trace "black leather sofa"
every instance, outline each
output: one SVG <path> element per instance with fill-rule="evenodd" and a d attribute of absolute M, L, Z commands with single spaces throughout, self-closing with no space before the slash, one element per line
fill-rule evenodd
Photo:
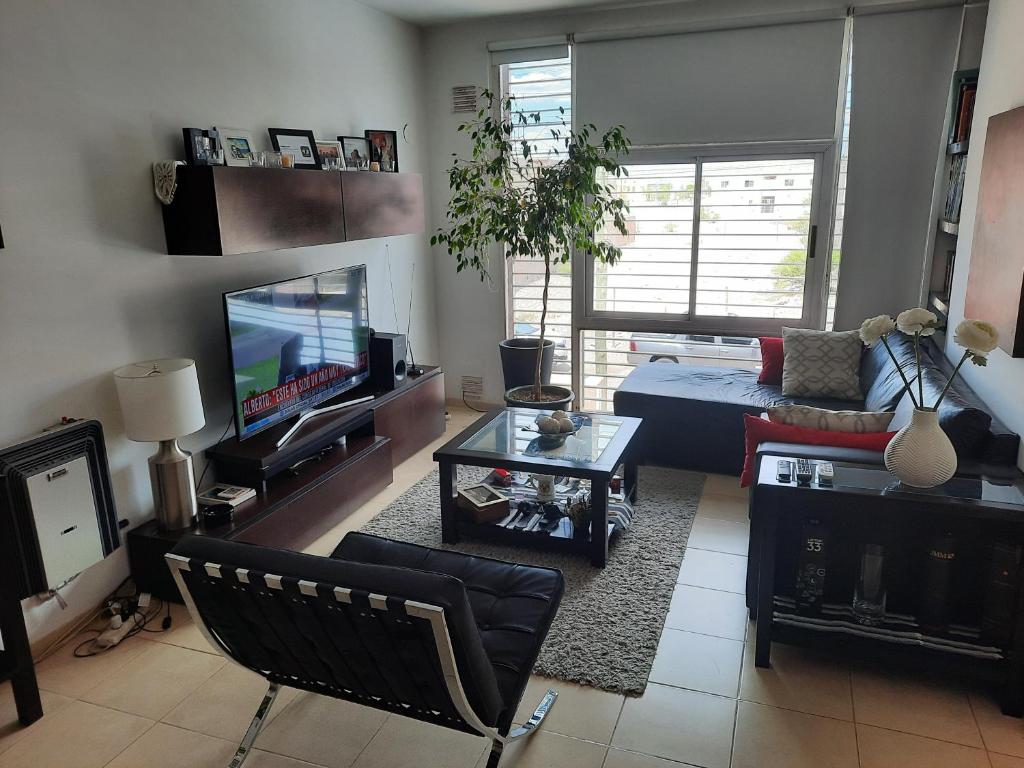
<path fill-rule="evenodd" d="M 614 395 L 614 413 L 644 419 L 637 440 L 638 460 L 642 463 L 733 475 L 741 474 L 745 451 L 744 413 L 759 416 L 769 406 L 794 403 L 836 410 L 896 411 L 891 428 L 898 429 L 909 422 L 913 406 L 901 376 L 882 344 L 864 350 L 860 367 L 861 400 L 845 400 L 784 397 L 780 384 L 759 384 L 757 370 L 696 366 L 666 362 L 642 364 L 629 374 Z M 959 377 L 940 406 L 940 423 L 957 450 L 960 472 L 969 474 L 1005 475 L 1014 471 L 1020 437 L 992 416 L 990 410 Z M 854 449 L 762 443 L 758 454 L 787 455 L 881 464 L 881 453 Z M 951 368 L 944 354 L 927 339 L 922 362 L 925 402 L 934 402 Z M 912 339 L 896 332 L 889 337 L 890 346 L 907 371 L 917 371 Z"/>

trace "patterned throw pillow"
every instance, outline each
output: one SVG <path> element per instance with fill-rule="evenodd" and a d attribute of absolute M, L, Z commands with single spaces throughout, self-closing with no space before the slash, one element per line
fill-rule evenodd
<path fill-rule="evenodd" d="M 782 386 L 783 395 L 793 397 L 813 397 L 863 400 L 859 382 L 859 370 L 862 346 L 858 331 L 831 332 L 805 329 L 783 328 L 784 350 L 784 360 Z"/>
<path fill-rule="evenodd" d="M 771 421 L 797 427 L 835 432 L 858 433 L 867 433 L 884 432 L 888 430 L 895 414 L 890 412 L 835 411 L 803 405 L 782 405 L 769 407 L 767 411 Z"/>

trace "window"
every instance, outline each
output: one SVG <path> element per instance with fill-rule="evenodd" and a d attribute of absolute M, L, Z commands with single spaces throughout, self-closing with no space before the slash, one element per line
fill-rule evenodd
<path fill-rule="evenodd" d="M 807 259 L 813 224 L 832 216 L 819 215 L 820 174 L 827 147 L 772 149 L 753 144 L 731 150 L 715 149 L 707 156 L 694 156 L 675 149 L 637 149 L 627 158 L 629 175 L 611 181 L 630 207 L 624 236 L 608 224 L 600 234 L 622 249 L 622 258 L 612 268 L 575 253 L 573 264 L 558 265 L 551 278 L 547 334 L 556 344 L 553 382 L 574 388 L 579 397 L 578 408 L 611 411 L 613 392 L 636 365 L 656 359 L 701 365 L 755 368 L 760 364 L 759 335 L 779 335 L 782 324 L 817 327 L 823 320 L 825 266 Z M 535 155 L 555 154 L 549 130 L 561 128 L 561 115 L 570 124 L 573 86 L 570 58 L 507 64 L 500 66 L 502 95 L 514 98 L 516 110 L 541 113 L 541 124 L 515 128 L 519 136 L 535 141 Z M 506 290 L 508 333 L 517 336 L 538 336 L 544 266 L 538 261 L 517 258 L 507 262 Z"/>
<path fill-rule="evenodd" d="M 627 232 L 625 238 L 609 225 L 601 235 L 622 250 L 622 256 L 614 267 L 595 263 L 592 287 L 592 307 L 598 312 L 684 315 L 689 311 L 691 283 L 690 270 L 692 246 L 694 187 L 696 182 L 696 164 L 630 165 L 628 177 L 622 177 L 614 183 L 618 193 L 631 208 L 626 218 Z"/>
<path fill-rule="evenodd" d="M 609 226 L 601 234 L 622 249 L 622 258 L 613 266 L 593 263 L 589 305 L 592 314 L 682 319 L 713 318 L 723 326 L 743 319 L 796 322 L 804 317 L 806 264 L 816 158 L 796 156 L 784 159 L 703 161 L 673 164 L 629 165 L 629 176 L 614 180 L 615 187 L 630 206 L 625 237 Z M 784 171 L 800 182 L 797 186 L 768 189 L 773 193 L 753 202 L 721 185 L 722 180 L 760 175 L 766 170 Z"/>
<path fill-rule="evenodd" d="M 616 187 L 630 206 L 625 237 L 609 226 L 602 234 L 622 249 L 622 258 L 613 267 L 591 262 L 587 311 L 581 334 L 579 391 L 583 409 L 610 410 L 615 389 L 635 366 L 655 360 L 695 365 L 756 368 L 761 361 L 756 335 L 777 334 L 782 324 L 800 325 L 810 322 L 809 297 L 815 295 L 806 266 L 819 155 L 757 159 L 699 159 L 685 163 L 629 164 L 629 176 L 615 180 Z M 757 179 L 765 193 L 754 198 L 742 189 L 730 189 L 728 182 L 743 179 L 745 189 Z M 785 185 L 783 177 L 793 179 L 793 186 Z"/>
<path fill-rule="evenodd" d="M 514 99 L 513 110 L 541 114 L 541 122 L 516 127 L 514 139 L 528 138 L 534 141 L 534 156 L 555 156 L 555 143 L 549 131 L 561 129 L 563 119 L 567 126 L 571 125 L 572 80 L 570 58 L 502 65 L 501 70 L 502 95 Z M 513 258 L 507 266 L 508 335 L 522 337 L 538 337 L 540 332 L 541 300 L 544 268 L 542 261 L 526 258 Z M 555 348 L 552 383 L 567 386 L 571 386 L 572 342 L 572 272 L 570 263 L 554 265 L 549 292 L 546 338 L 554 340 Z"/>

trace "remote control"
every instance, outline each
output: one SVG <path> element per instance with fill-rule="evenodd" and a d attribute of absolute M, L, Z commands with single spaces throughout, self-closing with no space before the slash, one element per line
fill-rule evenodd
<path fill-rule="evenodd" d="M 781 483 L 789 483 L 792 481 L 793 465 L 792 461 L 783 459 L 779 459 L 777 463 L 777 480 Z"/>
<path fill-rule="evenodd" d="M 834 476 L 834 468 L 832 462 L 824 462 L 817 465 L 817 481 L 819 486 L 828 487 L 832 487 Z"/>
<path fill-rule="evenodd" d="M 811 482 L 813 477 L 813 473 L 810 461 L 806 459 L 798 459 L 796 465 L 796 476 L 798 485 L 809 485 Z"/>

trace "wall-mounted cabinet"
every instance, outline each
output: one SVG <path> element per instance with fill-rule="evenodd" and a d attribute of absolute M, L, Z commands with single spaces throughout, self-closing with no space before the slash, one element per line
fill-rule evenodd
<path fill-rule="evenodd" d="M 322 171 L 214 166 L 203 167 L 183 166 L 178 168 L 176 193 L 172 203 L 162 207 L 168 254 L 178 255 L 225 256 L 396 235 L 422 233 L 425 225 L 422 177 L 418 174 Z"/>

